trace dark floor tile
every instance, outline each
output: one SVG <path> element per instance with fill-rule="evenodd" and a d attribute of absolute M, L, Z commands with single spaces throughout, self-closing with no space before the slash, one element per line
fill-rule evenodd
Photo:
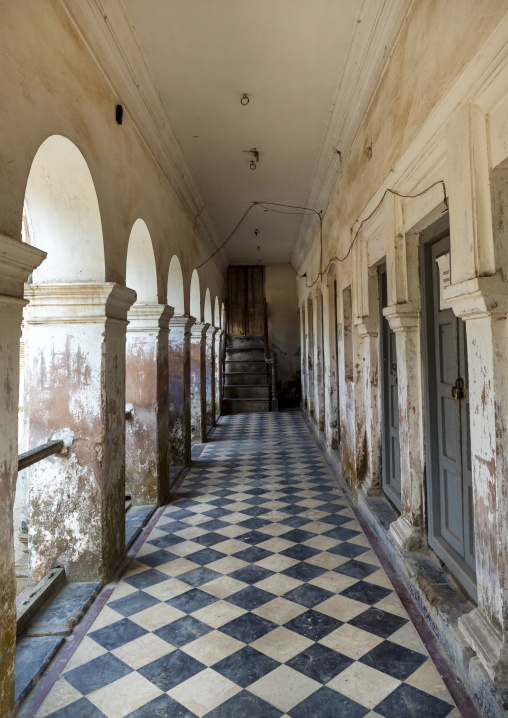
<path fill-rule="evenodd" d="M 408 619 L 400 617 L 377 608 L 372 607 L 348 622 L 352 625 L 372 633 L 382 638 L 388 638 L 396 631 L 408 622 Z"/>
<path fill-rule="evenodd" d="M 82 698 L 70 704 L 50 714 L 47 718 L 106 718 L 104 713 L 97 708 L 86 698 Z"/>
<path fill-rule="evenodd" d="M 108 606 L 127 618 L 128 617 L 161 602 L 159 600 L 142 591 L 138 591 L 135 593 L 109 603 Z"/>
<path fill-rule="evenodd" d="M 230 515 L 231 511 L 225 508 L 218 507 L 207 511 L 202 515 L 208 516 L 215 519 L 219 519 L 226 516 Z"/>
<path fill-rule="evenodd" d="M 294 529 L 298 529 L 302 526 L 309 523 L 309 518 L 303 518 L 299 516 L 291 516 L 285 519 L 284 519 L 279 522 L 280 524 L 289 526 Z M 283 537 L 286 538 L 287 534 L 283 534 Z"/>
<path fill-rule="evenodd" d="M 250 546 L 247 548 L 242 550 L 235 554 L 234 553 L 235 558 L 245 561 L 249 563 L 255 563 L 274 554 L 273 552 L 263 549 L 257 546 Z M 241 537 L 238 539 L 241 540 Z"/>
<path fill-rule="evenodd" d="M 254 496 L 262 495 L 266 494 L 269 490 L 264 488 L 255 488 L 245 491 L 244 493 L 250 494 Z"/>
<path fill-rule="evenodd" d="M 339 620 L 313 610 L 309 610 L 285 624 L 286 628 L 315 641 L 321 640 L 322 638 L 338 628 L 344 623 Z"/>
<path fill-rule="evenodd" d="M 373 573 L 379 570 L 379 567 L 353 559 L 333 569 L 337 572 L 357 579 L 362 579 L 366 578 Z"/>
<path fill-rule="evenodd" d="M 180 650 L 176 650 L 137 670 L 138 672 L 160 689 L 165 692 L 178 685 L 206 668 L 206 666 Z"/>
<path fill-rule="evenodd" d="M 338 652 L 317 643 L 315 643 L 298 655 L 287 662 L 288 666 L 323 684 L 327 683 L 353 663 L 354 660 L 345 656 Z"/>
<path fill-rule="evenodd" d="M 246 691 L 242 691 L 212 711 L 206 714 L 206 718 L 280 718 L 282 712 L 256 696 Z"/>
<path fill-rule="evenodd" d="M 149 587 L 161 582 L 168 580 L 168 576 L 165 574 L 154 569 L 149 569 L 149 570 L 141 572 L 131 576 L 121 579 L 135 588 L 141 589 Z"/>
<path fill-rule="evenodd" d="M 174 646 L 180 647 L 210 632 L 212 628 L 193 617 L 188 615 L 181 618 L 154 631 L 156 635 Z"/>
<path fill-rule="evenodd" d="M 407 679 L 411 675 L 427 660 L 426 656 L 387 640 L 380 644 L 363 656 L 360 660 L 364 664 L 372 667 L 402 681 Z"/>
<path fill-rule="evenodd" d="M 85 695 L 101 688 L 108 684 L 133 672 L 131 668 L 109 652 L 80 666 L 65 673 L 65 680 L 81 693 Z"/>
<path fill-rule="evenodd" d="M 253 506 L 257 506 L 262 505 L 268 502 L 270 500 L 265 497 L 261 496 L 253 496 L 250 498 L 241 500 L 244 501 L 242 502 Z"/>
<path fill-rule="evenodd" d="M 421 718 L 422 715 L 426 718 L 445 718 L 455 707 L 418 689 L 406 684 L 402 684 L 379 704 L 375 707 L 375 712 L 386 718 L 392 718 L 396 716 L 404 716 L 404 718 Z"/>
<path fill-rule="evenodd" d="M 208 521 L 202 523 L 198 526 L 206 531 L 211 532 L 217 531 L 226 527 L 229 523 L 217 518 L 213 518 Z"/>
<path fill-rule="evenodd" d="M 283 535 L 285 540 L 291 541 L 295 543 L 302 543 L 314 537 L 315 534 L 298 528 L 288 532 Z M 309 523 L 308 519 L 306 523 Z"/>
<path fill-rule="evenodd" d="M 356 536 L 360 535 L 360 532 L 342 527 L 336 527 L 324 533 L 323 535 L 343 541 L 348 541 Z"/>
<path fill-rule="evenodd" d="M 329 552 L 346 557 L 353 558 L 359 556 L 369 550 L 369 548 L 353 544 L 347 542 L 343 542 L 331 548 L 327 549 Z"/>
<path fill-rule="evenodd" d="M 284 570 L 282 573 L 296 579 L 307 582 L 326 572 L 326 569 L 304 562 L 300 562 Z"/>
<path fill-rule="evenodd" d="M 45 670 L 60 647 L 65 641 L 65 636 L 57 636 L 48 635 L 30 637 L 26 636 L 17 640 L 15 658 L 15 687 L 14 694 L 16 705 L 20 704 L 26 697 Z"/>
<path fill-rule="evenodd" d="M 251 611 L 260 606 L 274 599 L 274 595 L 268 592 L 253 586 L 249 586 L 236 593 L 227 597 L 227 601 L 247 610 Z"/>
<path fill-rule="evenodd" d="M 211 548 L 205 548 L 186 556 L 186 559 L 203 566 L 218 560 L 225 557 L 225 554 Z"/>
<path fill-rule="evenodd" d="M 248 584 L 252 585 L 274 574 L 273 572 L 256 565 L 248 565 L 229 574 L 230 577 Z"/>
<path fill-rule="evenodd" d="M 360 601 L 369 605 L 373 605 L 387 596 L 391 594 L 394 590 L 387 589 L 361 580 L 341 592 L 342 595 L 355 600 Z"/>
<path fill-rule="evenodd" d="M 346 516 L 337 513 L 333 513 L 323 517 L 319 520 L 325 523 L 339 527 L 348 522 L 352 520 L 350 516 Z M 318 510 L 322 510 L 319 508 L 318 506 Z"/>
<path fill-rule="evenodd" d="M 332 592 L 313 585 L 308 583 L 305 583 L 286 593 L 283 597 L 310 608 L 324 601 L 334 595 Z"/>
<path fill-rule="evenodd" d="M 126 618 L 87 634 L 90 638 L 109 651 L 119 647 L 148 633 L 148 631 Z"/>
<path fill-rule="evenodd" d="M 316 555 L 321 552 L 321 551 L 302 544 L 297 544 L 281 552 L 281 554 L 297 560 L 302 561 L 312 557 Z"/>
<path fill-rule="evenodd" d="M 159 548 L 169 548 L 174 545 L 176 545 L 184 541 L 185 539 L 181 537 L 174 535 L 168 535 L 162 536 L 148 541 L 148 543 Z"/>
<path fill-rule="evenodd" d="M 167 512 L 166 511 L 164 515 L 169 519 L 176 520 L 180 520 L 194 515 L 193 511 L 184 508 L 176 508 L 172 511 L 170 507 Z M 178 507 L 178 503 L 174 506 Z"/>
<path fill-rule="evenodd" d="M 233 682 L 245 688 L 276 668 L 280 665 L 278 662 L 254 649 L 251 645 L 243 648 L 212 666 L 213 669 Z"/>
<path fill-rule="evenodd" d="M 153 700 L 133 712 L 129 713 L 125 718 L 196 718 L 196 715 L 168 695 L 162 694 Z"/>
<path fill-rule="evenodd" d="M 239 525 L 245 528 L 250 529 L 254 534 L 259 529 L 271 523 L 268 519 L 254 516 L 239 523 Z M 242 540 L 244 540 L 244 536 L 242 536 Z M 242 511 L 243 514 L 247 512 Z"/>
<path fill-rule="evenodd" d="M 171 561 L 180 558 L 175 554 L 172 553 L 168 550 L 162 549 L 146 555 L 136 559 L 140 562 L 152 568 L 155 568 Z"/>
<path fill-rule="evenodd" d="M 331 716 L 353 718 L 362 718 L 370 711 L 357 703 L 331 689 L 323 686 L 299 704 L 289 711 L 290 718 L 331 718 Z M 394 713 L 390 718 L 403 718 L 403 713 L 398 714 Z"/>
<path fill-rule="evenodd" d="M 186 573 L 178 576 L 178 580 L 189 584 L 195 587 L 198 587 L 215 579 L 221 576 L 219 573 L 202 566 Z"/>
<path fill-rule="evenodd" d="M 227 539 L 224 535 L 214 532 L 209 532 L 200 536 L 191 539 L 195 542 L 208 547 L 212 546 L 218 543 L 222 542 Z"/>
<path fill-rule="evenodd" d="M 188 524 L 178 520 L 170 519 L 168 522 L 162 525 L 157 525 L 157 530 L 163 531 L 167 534 L 175 533 L 178 531 L 188 528 Z"/>
<path fill-rule="evenodd" d="M 251 545 L 256 545 L 267 540 L 267 534 L 254 530 L 252 530 L 248 533 L 244 534 L 239 537 L 242 543 L 245 543 Z"/>
<path fill-rule="evenodd" d="M 278 627 L 276 624 L 252 613 L 247 613 L 222 626 L 219 630 L 228 635 L 247 644 L 251 643 Z"/>
<path fill-rule="evenodd" d="M 166 603 L 184 612 L 189 614 L 217 601 L 216 597 L 195 588 L 166 601 Z"/>

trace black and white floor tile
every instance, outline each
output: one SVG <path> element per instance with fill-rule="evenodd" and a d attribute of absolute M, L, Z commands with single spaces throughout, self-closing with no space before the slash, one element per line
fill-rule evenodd
<path fill-rule="evenodd" d="M 169 505 L 38 711 L 37 718 L 154 718 L 269 718 L 396 717 L 457 718 L 460 714 L 346 500 L 298 412 L 225 416 L 184 481 L 177 500 Z"/>

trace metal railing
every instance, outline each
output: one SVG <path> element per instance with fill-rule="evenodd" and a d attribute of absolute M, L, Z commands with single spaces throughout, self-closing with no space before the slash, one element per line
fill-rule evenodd
<path fill-rule="evenodd" d="M 59 453 L 64 449 L 64 440 L 54 440 L 19 455 L 18 458 L 18 472 L 54 454 Z"/>

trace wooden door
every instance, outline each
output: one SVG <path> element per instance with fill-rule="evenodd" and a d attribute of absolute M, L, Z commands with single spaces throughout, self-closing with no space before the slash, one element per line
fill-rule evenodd
<path fill-rule="evenodd" d="M 387 306 L 387 283 L 386 266 L 382 266 L 379 272 L 380 321 L 381 325 L 381 342 L 382 408 L 383 419 L 382 430 L 382 450 L 383 490 L 400 511 L 401 505 L 401 485 L 398 396 L 397 361 L 396 337 L 387 320 L 382 313 L 382 309 Z"/>
<path fill-rule="evenodd" d="M 228 271 L 228 335 L 236 337 L 254 336 L 259 337 L 264 336 L 264 266 L 229 266 Z"/>
<path fill-rule="evenodd" d="M 450 241 L 448 235 L 428 247 L 427 314 L 429 318 L 427 335 L 429 340 L 429 403 L 427 423 L 431 434 L 429 484 L 429 542 L 470 592 L 474 596 L 475 549 L 474 544 L 474 510 L 471 463 L 466 329 L 464 321 L 456 316 L 444 299 L 442 289 L 450 280 Z"/>

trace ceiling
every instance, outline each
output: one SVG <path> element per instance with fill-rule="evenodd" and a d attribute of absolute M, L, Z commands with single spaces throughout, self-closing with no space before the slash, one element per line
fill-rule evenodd
<path fill-rule="evenodd" d="M 265 201 L 323 209 L 341 166 L 337 149 L 345 156 L 382 71 L 387 55 L 411 0 L 208 0 L 117 0 L 137 41 L 137 47 L 194 179 L 206 212 L 216 229 L 215 244 L 224 241 L 253 201 Z M 302 224 L 302 214 L 290 216 L 255 207 L 223 251 L 229 263 L 263 263 L 299 261 L 318 219 L 315 215 Z M 249 168 L 251 147 L 259 151 L 259 160 L 254 171 Z M 250 102 L 243 107 L 241 97 L 246 92 Z"/>

